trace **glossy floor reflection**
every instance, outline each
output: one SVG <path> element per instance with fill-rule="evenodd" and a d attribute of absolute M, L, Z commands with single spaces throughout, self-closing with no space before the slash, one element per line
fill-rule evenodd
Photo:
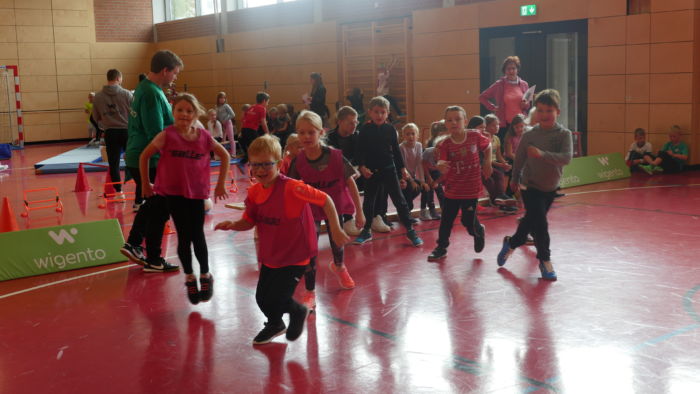
<path fill-rule="evenodd" d="M 186 301 L 183 274 L 144 274 L 138 267 L 124 263 L 0 283 L 0 393 L 281 393 L 294 392 L 307 393 L 696 393 L 700 392 L 700 269 L 697 264 L 700 236 L 700 172 L 681 175 L 648 176 L 636 173 L 631 179 L 566 190 L 568 195 L 556 201 L 550 214 L 553 260 L 560 280 L 552 284 L 540 280 L 533 247 L 519 248 L 502 269 L 494 262 L 503 236 L 514 232 L 516 216 L 500 216 L 485 210 L 480 217 L 487 226 L 486 250 L 477 255 L 465 230 L 455 225 L 448 257 L 441 265 L 425 261 L 437 238 L 437 221 L 417 226 L 426 244 L 417 250 L 396 230 L 365 245 L 346 247 L 346 262 L 358 287 L 343 291 L 322 263 L 317 286 L 318 313 L 310 316 L 305 333 L 294 343 L 279 337 L 271 345 L 252 347 L 252 339 L 265 321 L 254 300 L 257 271 L 252 233 L 212 232 L 213 224 L 226 218 L 239 218 L 240 212 L 216 206 L 206 222 L 212 269 L 217 281 L 213 302 L 192 306 Z M 19 215 L 22 188 L 58 186 L 67 209 L 62 216 L 48 211 L 18 221 L 23 228 L 117 217 L 127 232 L 134 215 L 128 207 L 98 208 L 97 192 L 72 193 L 76 174 L 34 176 L 31 164 L 76 145 L 30 147 L 14 155 L 11 172 L 0 174 L 0 189 Z M 92 189 L 100 190 L 104 173 L 87 174 Z M 331 259 L 326 238 L 321 238 L 321 262 Z M 167 237 L 168 257 L 175 260 L 175 236 Z M 229 201 L 242 201 L 243 190 Z"/>

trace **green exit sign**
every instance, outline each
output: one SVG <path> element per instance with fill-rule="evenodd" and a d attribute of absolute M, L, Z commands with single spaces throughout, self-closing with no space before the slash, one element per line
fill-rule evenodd
<path fill-rule="evenodd" d="M 533 4 L 529 5 L 524 5 L 520 7 L 520 16 L 532 16 L 537 15 L 537 5 Z"/>

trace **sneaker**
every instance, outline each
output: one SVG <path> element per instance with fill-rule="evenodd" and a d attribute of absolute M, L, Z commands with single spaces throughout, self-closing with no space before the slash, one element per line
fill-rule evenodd
<path fill-rule="evenodd" d="M 372 219 L 372 222 L 371 227 L 372 231 L 383 233 L 387 233 L 391 231 L 391 227 L 386 224 L 382 219 L 382 218 L 379 214 Z"/>
<path fill-rule="evenodd" d="M 147 263 L 146 258 L 143 252 L 143 248 L 140 246 L 133 246 L 126 242 L 119 251 L 131 261 L 137 264 L 145 266 Z"/>
<path fill-rule="evenodd" d="M 422 245 L 423 244 L 423 240 L 418 236 L 415 230 L 411 229 L 406 234 L 406 236 L 411 242 L 414 247 L 418 247 Z"/>
<path fill-rule="evenodd" d="M 126 197 L 124 193 L 122 192 L 118 192 L 111 198 L 117 202 L 122 203 L 126 203 Z"/>
<path fill-rule="evenodd" d="M 510 246 L 509 242 L 510 240 L 510 236 L 505 236 L 503 240 L 502 248 L 498 254 L 497 259 L 498 266 L 503 266 L 514 250 Z"/>
<path fill-rule="evenodd" d="M 201 288 L 200 293 L 200 300 L 203 302 L 207 302 L 212 298 L 213 294 L 213 284 L 214 280 L 212 276 L 207 277 L 201 277 L 199 278 Z"/>
<path fill-rule="evenodd" d="M 518 210 L 518 208 L 514 206 L 502 205 L 500 207 L 499 205 L 499 210 L 505 213 L 507 213 L 512 214 L 517 212 Z"/>
<path fill-rule="evenodd" d="M 495 205 L 503 206 L 507 206 L 512 207 L 510 206 L 516 205 L 517 201 L 513 198 L 506 195 L 501 195 L 503 196 L 496 197 L 494 200 Z"/>
<path fill-rule="evenodd" d="M 427 261 L 432 262 L 439 261 L 443 259 L 447 256 L 447 250 L 443 248 L 439 247 L 436 247 L 427 258 Z"/>
<path fill-rule="evenodd" d="M 289 314 L 289 327 L 286 333 L 286 338 L 291 341 L 295 340 L 300 336 L 303 331 L 305 321 L 308 315 L 309 311 L 305 306 L 299 304 L 298 308 L 293 309 Z"/>
<path fill-rule="evenodd" d="M 310 313 L 315 311 L 316 305 L 315 295 L 315 291 L 311 290 L 306 290 L 306 291 L 302 297 L 302 299 L 301 304 L 305 306 L 310 312 Z"/>
<path fill-rule="evenodd" d="M 274 338 L 285 333 L 286 329 L 285 323 L 281 321 L 277 324 L 265 323 L 265 327 L 259 332 L 253 340 L 253 344 L 257 345 L 269 343 Z"/>
<path fill-rule="evenodd" d="M 476 253 L 480 253 L 484 248 L 485 244 L 485 225 L 481 224 L 480 227 L 479 232 L 478 230 L 475 236 L 474 234 L 474 250 Z"/>
<path fill-rule="evenodd" d="M 653 167 L 652 165 L 652 171 L 655 173 L 661 173 L 665 170 L 662 167 L 654 165 Z"/>
<path fill-rule="evenodd" d="M 392 223 L 391 223 L 386 215 L 380 215 L 381 218 L 383 223 L 387 226 L 388 226 L 391 231 L 393 228 Z"/>
<path fill-rule="evenodd" d="M 329 268 L 331 272 L 335 274 L 339 283 L 341 288 L 346 289 L 351 289 L 355 287 L 355 283 L 349 274 L 344 264 L 339 267 L 332 261 L 329 264 Z"/>
<path fill-rule="evenodd" d="M 638 167 L 648 174 L 649 175 L 653 175 L 653 170 L 651 165 L 639 165 Z"/>
<path fill-rule="evenodd" d="M 551 261 L 540 261 L 539 266 L 540 272 L 541 270 L 542 279 L 550 281 L 555 281 L 557 280 L 557 276 L 553 268 Z"/>
<path fill-rule="evenodd" d="M 358 229 L 356 225 L 355 218 L 353 218 L 343 223 L 343 228 L 346 233 L 351 236 L 357 236 L 360 234 L 361 230 L 362 229 Z"/>
<path fill-rule="evenodd" d="M 430 215 L 433 221 L 434 220 L 439 220 L 441 219 L 441 215 L 438 213 L 437 213 L 435 208 L 433 207 L 434 208 L 429 208 Z"/>
<path fill-rule="evenodd" d="M 363 229 L 360 233 L 358 237 L 353 241 L 353 244 L 359 245 L 363 244 L 372 239 L 372 235 L 370 231 L 368 230 Z"/>
<path fill-rule="evenodd" d="M 420 210 L 420 220 L 423 221 L 428 221 L 433 220 L 433 219 L 428 209 L 426 208 Z"/>
<path fill-rule="evenodd" d="M 171 264 L 161 257 L 151 260 L 147 260 L 146 264 L 142 271 L 151 273 L 160 272 L 164 273 L 167 272 L 175 272 L 179 270 L 179 266 Z"/>
<path fill-rule="evenodd" d="M 198 289 L 196 280 L 195 280 L 184 282 L 187 289 L 187 296 L 191 304 L 195 305 L 199 303 L 200 299 L 200 294 Z"/>

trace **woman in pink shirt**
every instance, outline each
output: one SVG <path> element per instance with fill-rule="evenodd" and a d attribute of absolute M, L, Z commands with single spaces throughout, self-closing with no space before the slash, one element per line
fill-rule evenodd
<path fill-rule="evenodd" d="M 504 61 L 502 67 L 503 76 L 495 82 L 480 95 L 479 99 L 482 105 L 488 110 L 494 112 L 499 119 L 501 127 L 497 135 L 502 142 L 511 120 L 515 115 L 522 114 L 526 114 L 530 106 L 530 102 L 524 99 L 524 95 L 529 88 L 529 84 L 518 76 L 521 65 L 519 57 L 515 56 L 509 56 Z"/>

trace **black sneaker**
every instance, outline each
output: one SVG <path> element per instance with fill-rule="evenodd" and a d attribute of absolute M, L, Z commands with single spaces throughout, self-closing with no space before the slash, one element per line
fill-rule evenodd
<path fill-rule="evenodd" d="M 212 298 L 213 294 L 213 284 L 214 280 L 212 276 L 208 277 L 209 278 L 201 277 L 199 278 L 201 289 L 199 295 L 200 300 L 203 302 L 207 302 Z"/>
<path fill-rule="evenodd" d="M 196 280 L 195 280 L 184 282 L 187 289 L 187 295 L 190 302 L 194 305 L 198 304 L 200 300 L 200 294 L 198 289 Z"/>
<path fill-rule="evenodd" d="M 269 343 L 274 338 L 285 333 L 286 331 L 286 326 L 281 320 L 279 324 L 275 324 L 265 323 L 265 327 L 259 332 L 253 340 L 253 344 L 257 345 Z"/>
<path fill-rule="evenodd" d="M 131 261 L 137 264 L 145 266 L 147 263 L 146 258 L 143 252 L 143 248 L 140 246 L 133 246 L 128 243 L 126 243 L 121 247 L 120 252 L 125 256 Z"/>
<path fill-rule="evenodd" d="M 154 273 L 155 272 L 159 272 L 163 273 L 168 272 L 175 272 L 179 270 L 179 266 L 171 264 L 161 257 L 155 258 L 157 259 L 148 260 L 146 264 L 143 269 L 144 272 Z"/>
<path fill-rule="evenodd" d="M 474 251 L 477 253 L 481 252 L 484 248 L 485 244 L 485 227 L 482 223 L 481 226 L 474 236 Z"/>
<path fill-rule="evenodd" d="M 439 261 L 443 259 L 447 256 L 447 250 L 443 248 L 439 247 L 436 247 L 427 258 L 428 261 L 431 262 Z"/>
<path fill-rule="evenodd" d="M 296 340 L 301 334 L 303 332 L 304 324 L 308 314 L 308 310 L 304 305 L 299 305 L 289 313 L 289 328 L 286 332 L 286 338 L 291 341 Z"/>
<path fill-rule="evenodd" d="M 514 214 L 518 212 L 518 208 L 514 206 L 502 205 L 498 207 L 502 212 L 510 214 Z"/>

